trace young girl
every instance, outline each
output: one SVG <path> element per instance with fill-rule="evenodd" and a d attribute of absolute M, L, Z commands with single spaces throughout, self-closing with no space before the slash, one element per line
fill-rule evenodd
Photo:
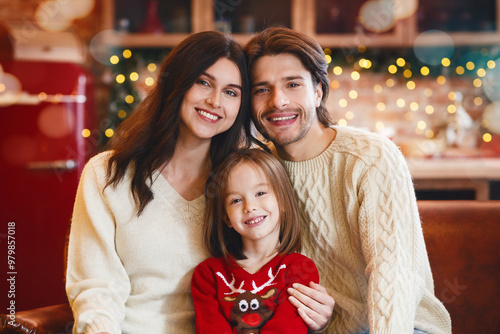
<path fill-rule="evenodd" d="M 203 230 L 205 244 L 212 257 L 197 266 L 193 275 L 191 289 L 195 307 L 196 333 L 307 333 L 308 329 L 295 308 L 288 300 L 286 290 L 294 283 L 301 283 L 307 286 L 311 281 L 318 283 L 318 274 L 315 264 L 308 258 L 298 253 L 301 246 L 300 233 L 301 227 L 299 213 L 293 191 L 284 168 L 272 155 L 259 149 L 246 149 L 230 154 L 219 167 L 206 187 L 207 206 Z"/>

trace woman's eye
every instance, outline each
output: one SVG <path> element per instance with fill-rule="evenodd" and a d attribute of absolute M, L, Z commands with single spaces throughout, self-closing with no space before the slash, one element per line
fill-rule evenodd
<path fill-rule="evenodd" d="M 232 90 L 226 90 L 226 91 L 225 93 L 231 96 L 236 97 L 239 95 L 234 91 Z"/>
<path fill-rule="evenodd" d="M 210 86 L 208 82 L 208 81 L 200 79 L 199 81 L 198 79 L 198 84 L 205 86 Z"/>
<path fill-rule="evenodd" d="M 254 89 L 254 94 L 258 94 L 261 93 L 266 92 L 269 90 L 266 88 L 257 88 L 259 89 Z"/>

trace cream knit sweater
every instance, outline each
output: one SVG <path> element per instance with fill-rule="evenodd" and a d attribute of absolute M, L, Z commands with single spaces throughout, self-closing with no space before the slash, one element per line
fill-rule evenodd
<path fill-rule="evenodd" d="M 336 138 L 322 154 L 310 160 L 300 162 L 282 161 L 289 174 L 298 199 L 305 223 L 304 254 L 315 261 L 320 274 L 320 282 L 335 300 L 334 315 L 326 333 L 360 333 L 369 329 L 371 334 L 412 334 L 414 327 L 432 334 L 451 334 L 451 322 L 448 312 L 434 295 L 433 281 L 430 269 L 411 177 L 403 156 L 394 144 L 381 136 L 349 127 L 334 127 L 337 132 Z"/>
<path fill-rule="evenodd" d="M 91 159 L 84 169 L 77 193 L 72 222 L 69 247 L 66 289 L 75 318 L 74 333 L 95 333 L 101 331 L 113 333 L 145 334 L 180 333 L 194 333 L 194 308 L 191 301 L 190 284 L 192 273 L 196 265 L 208 257 L 202 244 L 201 224 L 205 207 L 204 196 L 189 202 L 183 199 L 157 171 L 154 175 L 152 189 L 155 199 L 149 203 L 140 217 L 136 215 L 135 204 L 130 194 L 130 174 L 116 187 L 109 186 L 103 191 L 106 180 L 106 167 L 110 152 L 104 152 Z"/>

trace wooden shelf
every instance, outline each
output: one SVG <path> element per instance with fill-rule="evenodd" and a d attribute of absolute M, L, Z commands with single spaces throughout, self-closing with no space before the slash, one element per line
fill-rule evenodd
<path fill-rule="evenodd" d="M 313 37 L 322 45 L 326 47 L 333 47 L 348 48 L 357 47 L 361 45 L 367 47 L 413 47 L 415 39 L 419 34 L 416 14 L 399 21 L 390 32 L 378 34 L 355 33 L 339 34 L 316 34 L 316 23 L 315 0 L 290 0 L 291 11 L 290 15 L 292 28 L 305 33 Z M 108 45 L 115 47 L 173 47 L 190 34 L 188 33 L 168 33 L 157 35 L 151 34 L 110 32 L 103 40 Z M 497 30 L 492 32 L 471 32 L 449 33 L 455 46 L 476 45 L 489 45 L 500 44 L 500 0 L 496 0 L 496 14 Z M 191 0 L 191 29 L 193 33 L 214 29 L 214 0 Z M 115 0 L 104 0 L 103 5 L 103 21 L 102 26 L 103 30 L 114 30 Z M 421 39 L 425 45 L 434 46 L 442 45 L 450 41 L 441 39 L 436 35 L 428 35 Z M 249 34 L 234 34 L 235 40 L 244 45 L 253 35 Z"/>

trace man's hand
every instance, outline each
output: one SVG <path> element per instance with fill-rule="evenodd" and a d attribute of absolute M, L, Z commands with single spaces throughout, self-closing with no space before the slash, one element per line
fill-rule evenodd
<path fill-rule="evenodd" d="M 295 283 L 287 291 L 290 295 L 289 300 L 297 309 L 300 316 L 311 331 L 316 331 L 324 329 L 328 323 L 332 315 L 335 302 L 333 298 L 329 295 L 324 287 L 318 284 L 312 282 L 307 286 Z"/>

